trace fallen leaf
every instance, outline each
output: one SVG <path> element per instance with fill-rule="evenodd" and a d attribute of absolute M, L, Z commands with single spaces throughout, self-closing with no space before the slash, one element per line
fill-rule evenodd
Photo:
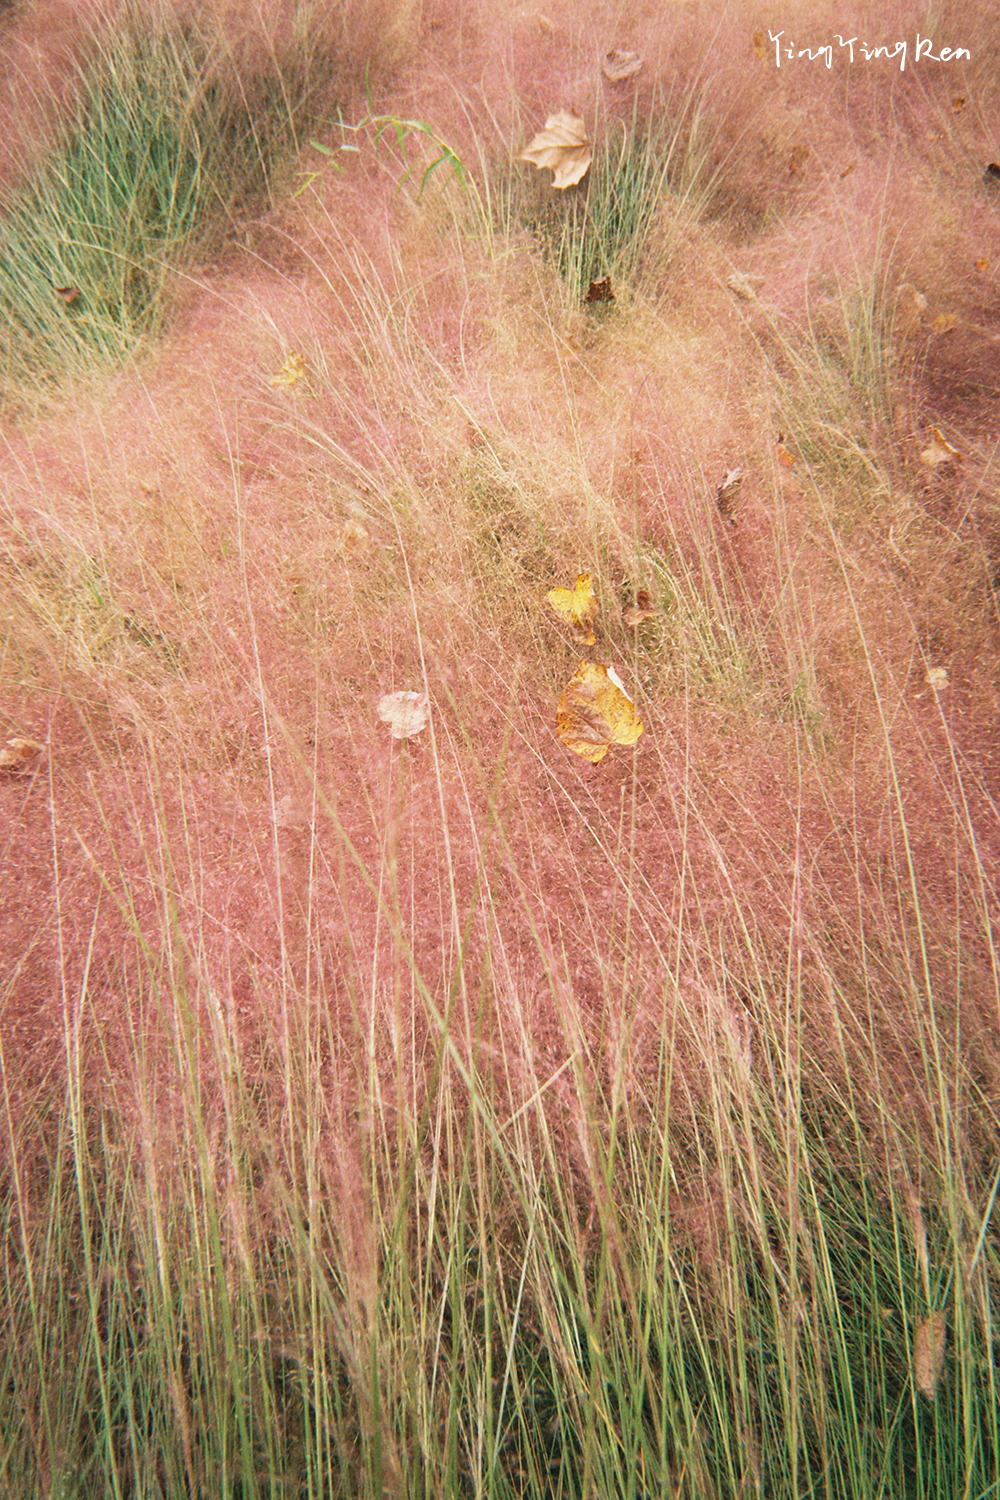
<path fill-rule="evenodd" d="M 943 1370 L 947 1339 L 947 1319 L 944 1311 L 937 1311 L 921 1322 L 916 1329 L 913 1355 L 914 1377 L 919 1390 L 931 1400 L 935 1399 L 937 1389 Z"/>
<path fill-rule="evenodd" d="M 29 769 L 45 749 L 44 744 L 25 737 L 12 737 L 6 741 L 5 747 L 0 750 L 0 771 L 20 772 Z"/>
<path fill-rule="evenodd" d="M 558 736 L 569 749 L 595 765 L 602 760 L 612 744 L 634 745 L 643 730 L 643 725 L 618 675 L 613 668 L 604 664 L 581 660 L 575 673 L 561 695 L 558 706 L 556 724 Z"/>
<path fill-rule="evenodd" d="M 977 258 L 975 265 L 976 270 L 982 272 L 988 270 L 990 265 L 990 258 L 985 256 Z"/>
<path fill-rule="evenodd" d="M 634 605 L 623 607 L 623 619 L 626 625 L 634 629 L 647 619 L 655 618 L 657 612 L 652 606 L 649 591 L 642 589 L 637 592 Z"/>
<path fill-rule="evenodd" d="M 947 670 L 941 666 L 928 669 L 924 679 L 925 683 L 938 693 L 943 691 L 950 685 Z"/>
<path fill-rule="evenodd" d="M 606 55 L 602 65 L 602 71 L 605 77 L 614 82 L 621 81 L 637 74 L 643 66 L 642 58 L 636 52 L 612 49 Z"/>
<path fill-rule="evenodd" d="M 763 31 L 754 31 L 752 38 L 752 46 L 755 56 L 762 61 L 769 61 L 771 52 L 766 43 Z"/>
<path fill-rule="evenodd" d="M 587 305 L 598 302 L 614 302 L 615 298 L 611 285 L 610 276 L 606 276 L 602 279 L 591 281 L 584 300 Z"/>
<path fill-rule="evenodd" d="M 951 99 L 951 105 L 953 112 L 957 114 L 962 112 L 966 105 L 967 101 L 966 97 L 956 96 Z"/>
<path fill-rule="evenodd" d="M 804 175 L 803 168 L 810 154 L 809 148 L 801 143 L 793 147 L 789 160 L 789 175 L 800 176 Z"/>
<path fill-rule="evenodd" d="M 79 288 L 74 286 L 63 286 L 54 289 L 57 296 L 65 305 L 72 305 L 80 297 L 81 293 Z"/>
<path fill-rule="evenodd" d="M 726 286 L 731 291 L 741 300 L 751 302 L 758 300 L 758 289 L 763 283 L 763 277 L 750 277 L 736 271 L 726 278 Z"/>
<path fill-rule="evenodd" d="M 934 468 L 953 462 L 960 461 L 961 454 L 949 444 L 938 428 L 934 426 L 931 430 L 931 441 L 928 447 L 921 451 L 920 457 L 922 462 L 929 467 Z"/>
<path fill-rule="evenodd" d="M 934 319 L 932 325 L 933 332 L 938 335 L 944 334 L 954 329 L 957 323 L 957 315 L 954 313 L 940 313 Z"/>
<path fill-rule="evenodd" d="M 778 462 L 783 466 L 787 468 L 794 467 L 796 461 L 795 458 L 785 446 L 783 433 L 779 433 L 777 441 L 777 454 Z"/>
<path fill-rule="evenodd" d="M 574 637 L 579 643 L 592 646 L 597 642 L 592 626 L 597 613 L 597 599 L 592 587 L 591 574 L 582 573 L 577 576 L 573 589 L 558 587 L 547 592 L 546 598 L 560 618 L 571 627 Z"/>
<path fill-rule="evenodd" d="M 564 189 L 579 182 L 590 167 L 592 155 L 584 120 L 572 113 L 564 110 L 548 117 L 544 130 L 538 133 L 519 159 L 530 162 L 538 167 L 552 169 L 554 173 L 554 187 Z"/>
<path fill-rule="evenodd" d="M 429 715 L 429 702 L 427 694 L 410 691 L 398 691 L 384 696 L 378 701 L 377 712 L 380 720 L 389 725 L 392 737 L 398 739 L 408 738 L 418 733 L 426 726 Z"/>
<path fill-rule="evenodd" d="M 742 466 L 728 471 L 717 491 L 717 501 L 720 512 L 724 517 L 730 518 L 735 515 L 738 505 L 738 498 L 745 472 Z"/>
<path fill-rule="evenodd" d="M 307 373 L 304 359 L 301 354 L 292 353 L 286 359 L 282 365 L 278 374 L 271 379 L 270 383 L 271 387 L 294 387 Z"/>

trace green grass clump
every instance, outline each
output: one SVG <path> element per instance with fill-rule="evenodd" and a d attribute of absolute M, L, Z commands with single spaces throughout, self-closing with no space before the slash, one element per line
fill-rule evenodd
<path fill-rule="evenodd" d="M 275 59 L 270 72 L 246 81 L 228 80 L 218 58 L 195 35 L 164 31 L 139 32 L 127 28 L 102 45 L 80 79 L 78 109 L 50 147 L 6 197 L 2 207 L 5 252 L 0 270 L 0 303 L 7 332 L 3 353 L 5 384 L 38 385 L 63 375 L 121 363 L 161 326 L 172 275 L 194 257 L 215 248 L 233 227 L 236 214 L 266 193 L 278 164 L 296 145 L 296 122 L 306 102 L 307 82 Z"/>

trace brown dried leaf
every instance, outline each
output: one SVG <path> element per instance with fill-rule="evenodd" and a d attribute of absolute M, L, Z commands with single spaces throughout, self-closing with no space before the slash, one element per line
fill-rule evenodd
<path fill-rule="evenodd" d="M 531 162 L 539 168 L 548 168 L 554 171 L 554 187 L 564 189 L 579 182 L 586 173 L 591 163 L 592 155 L 584 120 L 571 112 L 563 110 L 547 118 L 545 129 L 537 134 L 530 145 L 520 156 L 520 160 Z"/>
<path fill-rule="evenodd" d="M 947 464 L 959 462 L 961 457 L 960 452 L 950 445 L 937 427 L 932 427 L 931 432 L 931 441 L 928 447 L 921 451 L 920 458 L 927 467 L 936 468 Z"/>
<path fill-rule="evenodd" d="M 45 750 L 44 744 L 25 737 L 12 737 L 6 741 L 5 747 L 0 750 L 0 771 L 20 772 L 29 768 Z"/>
<path fill-rule="evenodd" d="M 644 620 L 654 618 L 658 612 L 651 606 L 651 599 L 648 591 L 643 589 L 637 592 L 634 606 L 623 607 L 623 619 L 626 625 L 634 629 L 638 627 Z"/>
<path fill-rule="evenodd" d="M 603 74 L 609 81 L 616 82 L 622 81 L 638 73 L 644 64 L 642 59 L 636 52 L 613 49 L 606 54 L 602 67 Z"/>
<path fill-rule="evenodd" d="M 943 1371 L 947 1340 L 947 1315 L 940 1310 L 933 1313 L 919 1324 L 915 1333 L 913 1357 L 914 1376 L 918 1389 L 931 1400 L 935 1400 L 937 1387 Z"/>
<path fill-rule="evenodd" d="M 741 466 L 728 471 L 717 491 L 717 503 L 721 514 L 725 517 L 730 518 L 735 515 L 738 505 L 738 499 L 745 471 Z"/>

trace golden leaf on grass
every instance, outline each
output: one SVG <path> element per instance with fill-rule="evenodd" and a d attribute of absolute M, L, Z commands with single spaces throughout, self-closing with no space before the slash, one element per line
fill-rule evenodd
<path fill-rule="evenodd" d="M 77 301 L 81 294 L 80 289 L 74 286 L 55 287 L 56 296 L 66 305 L 71 305 Z"/>
<path fill-rule="evenodd" d="M 777 455 L 778 461 L 783 467 L 790 468 L 794 466 L 796 461 L 791 452 L 786 448 L 784 440 L 785 437 L 784 433 L 779 433 L 777 440 Z"/>
<path fill-rule="evenodd" d="M 554 187 L 564 189 L 579 182 L 590 167 L 592 155 L 584 120 L 571 112 L 563 110 L 547 118 L 544 130 L 538 133 L 519 159 L 530 162 L 540 168 L 551 168 L 554 173 Z"/>
<path fill-rule="evenodd" d="M 931 441 L 928 447 L 921 451 L 920 457 L 922 462 L 929 467 L 934 468 L 960 460 L 960 453 L 949 444 L 937 427 L 932 427 L 931 432 Z"/>
<path fill-rule="evenodd" d="M 612 667 L 582 659 L 575 673 L 561 695 L 558 706 L 556 724 L 558 736 L 570 750 L 595 764 L 603 759 L 612 744 L 634 745 L 643 730 L 642 722 L 618 675 Z"/>
<path fill-rule="evenodd" d="M 271 387 L 294 387 L 299 380 L 305 377 L 307 372 L 305 362 L 302 355 L 298 353 L 292 353 L 286 358 L 279 371 L 270 381 Z"/>
<path fill-rule="evenodd" d="M 950 685 L 947 670 L 942 667 L 933 667 L 928 670 L 924 679 L 925 683 L 937 693 L 944 691 Z"/>
<path fill-rule="evenodd" d="M 623 607 L 623 617 L 625 624 L 634 629 L 638 627 L 644 620 L 654 618 L 658 612 L 652 607 L 649 591 L 642 589 L 637 592 L 634 605 Z"/>
<path fill-rule="evenodd" d="M 932 330 L 937 336 L 948 332 L 954 329 L 957 323 L 957 315 L 954 313 L 940 313 L 933 319 L 932 326 Z"/>
<path fill-rule="evenodd" d="M 0 749 L 0 771 L 20 772 L 29 768 L 44 751 L 45 745 L 32 739 L 23 737 L 12 737 L 6 741 L 4 748 Z"/>
<path fill-rule="evenodd" d="M 609 81 L 615 82 L 622 81 L 638 73 L 643 65 L 643 60 L 636 52 L 617 49 L 612 49 L 606 55 L 602 65 L 602 72 Z"/>
<path fill-rule="evenodd" d="M 947 1317 L 942 1310 L 933 1313 L 918 1325 L 915 1334 L 913 1356 L 914 1377 L 919 1390 L 931 1400 L 935 1399 L 937 1389 L 943 1370 L 947 1339 Z"/>
<path fill-rule="evenodd" d="M 577 576 L 573 589 L 558 587 L 547 592 L 546 598 L 560 618 L 571 627 L 574 637 L 579 643 L 591 646 L 597 643 L 592 625 L 597 613 L 597 600 L 592 585 L 591 574 L 582 573 Z"/>
<path fill-rule="evenodd" d="M 975 267 L 977 271 L 983 272 L 989 269 L 990 265 L 990 260 L 988 256 L 983 256 L 976 259 L 975 263 Z"/>
<path fill-rule="evenodd" d="M 389 725 L 392 738 L 405 739 L 418 733 L 426 726 L 429 715 L 429 702 L 427 694 L 410 691 L 398 691 L 384 696 L 378 701 L 377 710 L 379 719 Z"/>

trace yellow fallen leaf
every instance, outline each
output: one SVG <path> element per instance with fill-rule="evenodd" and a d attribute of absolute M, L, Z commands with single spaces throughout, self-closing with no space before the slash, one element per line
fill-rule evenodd
<path fill-rule="evenodd" d="M 409 738 L 422 730 L 427 724 L 429 713 L 429 702 L 427 694 L 410 691 L 398 691 L 384 696 L 378 701 L 377 712 L 380 720 L 389 725 L 392 737 L 399 739 Z"/>
<path fill-rule="evenodd" d="M 947 1339 L 947 1320 L 944 1311 L 936 1311 L 919 1324 L 915 1332 L 913 1359 L 914 1376 L 918 1389 L 931 1400 L 935 1400 L 937 1387 L 943 1370 Z"/>
<path fill-rule="evenodd" d="M 563 110 L 547 118 L 544 130 L 538 133 L 519 159 L 530 162 L 540 168 L 551 168 L 554 173 L 554 187 L 564 189 L 579 182 L 588 170 L 592 157 L 584 120 L 571 112 Z"/>
<path fill-rule="evenodd" d="M 643 730 L 642 722 L 618 675 L 613 668 L 603 664 L 582 660 L 559 700 L 556 723 L 557 733 L 568 749 L 596 765 L 605 757 L 611 744 L 634 745 Z"/>
<path fill-rule="evenodd" d="M 957 315 L 954 313 L 940 313 L 933 319 L 932 328 L 935 334 L 940 335 L 945 333 L 954 329 L 957 323 Z"/>
<path fill-rule="evenodd" d="M 278 374 L 271 379 L 270 383 L 271 387 L 294 387 L 297 382 L 305 376 L 307 372 L 304 359 L 301 354 L 292 353 L 286 359 L 282 365 Z"/>
<path fill-rule="evenodd" d="M 960 460 L 960 453 L 948 443 L 938 428 L 931 428 L 932 441 L 926 449 L 922 450 L 920 456 L 923 463 L 929 467 L 934 468 Z"/>
<path fill-rule="evenodd" d="M 549 591 L 546 596 L 553 609 L 571 627 L 574 637 L 579 643 L 591 646 L 597 643 L 592 625 L 597 613 L 597 602 L 589 572 L 577 575 L 573 589 L 558 587 Z"/>

